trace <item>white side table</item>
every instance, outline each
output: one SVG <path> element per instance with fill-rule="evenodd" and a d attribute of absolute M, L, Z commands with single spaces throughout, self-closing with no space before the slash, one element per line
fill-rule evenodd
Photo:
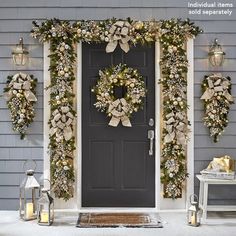
<path fill-rule="evenodd" d="M 228 205 L 230 206 L 224 205 L 208 205 L 208 185 L 212 184 L 213 185 L 236 185 L 236 179 L 232 180 L 214 179 L 210 179 L 202 177 L 204 176 L 198 175 L 196 176 L 200 182 L 199 197 L 199 205 L 202 209 L 203 210 L 202 221 L 205 222 L 206 222 L 207 218 L 207 212 L 210 211 L 236 211 L 236 206 Z"/>

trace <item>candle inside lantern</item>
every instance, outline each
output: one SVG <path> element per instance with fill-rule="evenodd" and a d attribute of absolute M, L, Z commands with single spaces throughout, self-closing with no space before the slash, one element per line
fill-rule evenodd
<path fill-rule="evenodd" d="M 41 218 L 40 222 L 44 223 L 48 223 L 49 217 L 48 213 L 46 212 L 42 212 L 41 214 Z"/>
<path fill-rule="evenodd" d="M 33 210 L 34 206 L 33 208 L 33 203 L 27 203 L 26 206 L 26 218 L 29 219 L 33 217 Z"/>
<path fill-rule="evenodd" d="M 191 218 L 191 224 L 194 225 L 196 224 L 196 220 L 195 215 L 192 215 Z"/>

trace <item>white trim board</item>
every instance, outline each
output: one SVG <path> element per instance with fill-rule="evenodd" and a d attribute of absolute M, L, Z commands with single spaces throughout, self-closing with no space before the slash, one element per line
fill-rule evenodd
<path fill-rule="evenodd" d="M 191 132 L 189 133 L 189 137 L 190 141 L 188 142 L 187 151 L 187 172 L 189 173 L 189 177 L 187 178 L 186 185 L 187 183 L 186 194 L 187 197 L 186 202 L 186 207 L 188 207 L 189 196 L 194 193 L 194 40 L 190 38 L 187 42 L 187 57 L 189 66 L 187 76 L 188 81 L 187 94 L 187 99 L 189 107 L 187 115 L 188 115 L 188 120 L 190 121 L 191 127 L 190 126 Z"/>
<path fill-rule="evenodd" d="M 49 130 L 48 121 L 50 117 L 50 107 L 49 103 L 50 99 L 50 91 L 44 89 L 44 103 L 43 101 L 44 106 L 43 121 L 44 122 L 43 131 L 44 142 L 43 146 L 44 160 L 44 178 L 50 180 L 50 157 L 48 153 L 49 137 Z M 43 71 L 44 79 L 44 88 L 45 88 L 50 85 L 50 74 L 49 70 L 50 62 L 50 58 L 48 57 L 50 45 L 49 43 L 44 43 L 43 49 L 44 55 L 44 66 L 43 64 L 44 72 Z"/>
<path fill-rule="evenodd" d="M 77 112 L 77 125 L 76 144 L 77 148 L 75 162 L 74 160 L 76 175 L 75 197 L 66 202 L 56 199 L 55 203 L 55 207 L 66 211 L 70 210 L 81 211 L 126 211 L 132 212 L 143 211 L 171 211 L 175 210 L 179 211 L 186 210 L 188 197 L 193 191 L 194 170 L 193 166 L 194 162 L 194 131 L 193 127 L 194 121 L 193 113 L 194 109 L 193 105 L 194 103 L 193 88 L 194 84 L 193 77 L 193 41 L 192 39 L 187 42 L 187 56 L 189 63 L 189 68 L 187 76 L 188 78 L 188 102 L 189 106 L 188 115 L 189 120 L 192 125 L 191 127 L 190 140 L 188 143 L 188 148 L 187 153 L 188 161 L 187 168 L 190 176 L 186 182 L 187 186 L 185 191 L 183 193 L 184 197 L 176 200 L 168 199 L 163 198 L 161 193 L 162 191 L 160 181 L 160 130 L 159 125 L 161 120 L 160 113 L 161 109 L 160 92 L 160 86 L 158 83 L 160 76 L 160 68 L 159 64 L 160 58 L 160 44 L 157 40 L 155 44 L 155 115 L 156 128 L 155 133 L 155 155 L 156 159 L 155 164 L 156 169 L 155 180 L 156 184 L 155 193 L 155 207 L 151 208 L 85 208 L 81 206 L 81 202 L 82 198 L 81 194 L 82 186 L 81 182 L 82 174 L 82 132 L 82 111 L 81 107 L 82 103 L 82 43 L 78 43 L 76 48 L 77 52 L 77 68 L 76 72 L 77 78 L 76 83 L 77 105 L 76 104 Z M 48 92 L 44 90 L 44 177 L 50 177 L 49 169 L 50 167 L 50 159 L 47 152 L 48 142 L 49 142 L 48 135 L 48 120 L 50 113 L 50 108 L 48 104 L 50 97 Z M 45 43 L 44 46 L 44 85 L 50 83 L 50 74 L 48 70 L 50 62 L 48 58 L 49 52 L 49 44 Z"/>

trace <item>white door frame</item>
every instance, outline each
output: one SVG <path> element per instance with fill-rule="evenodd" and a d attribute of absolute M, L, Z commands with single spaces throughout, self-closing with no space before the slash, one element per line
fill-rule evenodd
<path fill-rule="evenodd" d="M 82 102 L 82 43 L 78 43 L 76 47 L 77 53 L 77 62 L 75 90 L 77 95 L 75 104 L 77 111 L 76 153 L 74 162 L 76 174 L 75 187 L 75 197 L 66 202 L 56 199 L 55 203 L 57 209 L 77 211 L 126 211 L 130 212 L 151 211 L 174 210 L 186 210 L 187 204 L 188 196 L 194 192 L 194 123 L 194 96 L 193 63 L 193 39 L 189 39 L 187 43 L 187 56 L 189 64 L 188 72 L 187 76 L 188 80 L 187 96 L 189 108 L 188 113 L 188 118 L 191 123 L 190 141 L 188 142 L 187 155 L 187 168 L 189 175 L 189 177 L 186 182 L 186 188 L 181 199 L 172 200 L 163 198 L 162 195 L 163 190 L 160 181 L 160 146 L 161 142 L 160 137 L 160 126 L 156 125 L 155 130 L 155 184 L 155 207 L 151 208 L 86 208 L 81 205 L 82 195 L 81 197 L 82 189 L 82 185 L 81 181 L 82 175 L 82 120 L 82 108 L 81 110 Z M 48 103 L 50 99 L 50 95 L 49 92 L 44 90 L 44 178 L 50 179 L 50 158 L 47 151 L 49 140 L 49 133 L 48 120 L 50 116 L 50 107 Z M 156 124 L 161 124 L 160 110 L 161 112 L 160 89 L 158 82 L 160 78 L 160 68 L 159 64 L 160 58 L 160 43 L 156 41 L 155 46 L 155 118 Z M 44 88 L 50 84 L 50 73 L 48 70 L 50 63 L 48 56 L 49 54 L 49 43 L 44 43 Z"/>

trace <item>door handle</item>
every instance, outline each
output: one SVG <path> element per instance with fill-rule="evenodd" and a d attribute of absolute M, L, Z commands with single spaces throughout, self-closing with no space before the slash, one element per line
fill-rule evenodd
<path fill-rule="evenodd" d="M 153 142 L 155 135 L 154 130 L 148 130 L 148 139 L 150 140 L 149 145 L 149 155 L 152 156 L 153 154 Z"/>

